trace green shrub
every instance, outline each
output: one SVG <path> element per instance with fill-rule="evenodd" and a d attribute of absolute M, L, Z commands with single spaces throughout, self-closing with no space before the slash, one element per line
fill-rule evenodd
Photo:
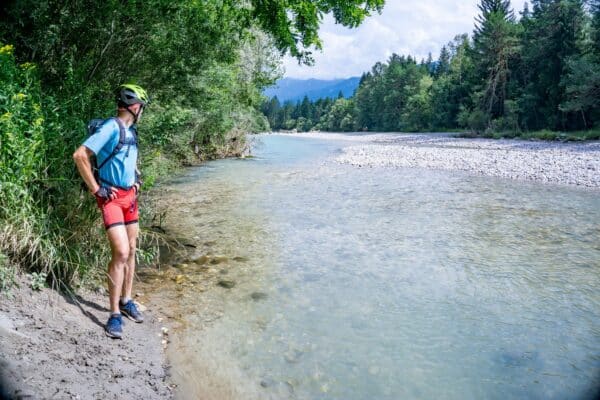
<path fill-rule="evenodd" d="M 30 286 L 33 290 L 38 291 L 46 287 L 47 274 L 42 272 L 38 273 L 34 272 L 30 274 L 28 274 L 28 276 L 30 280 Z"/>
<path fill-rule="evenodd" d="M 16 284 L 16 272 L 14 266 L 10 264 L 7 256 L 1 253 L 0 254 L 0 293 L 9 293 L 10 289 Z"/>

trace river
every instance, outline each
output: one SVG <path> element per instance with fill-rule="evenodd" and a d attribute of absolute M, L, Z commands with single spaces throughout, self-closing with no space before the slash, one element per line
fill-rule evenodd
<path fill-rule="evenodd" d="M 188 241 L 190 261 L 172 268 L 171 275 L 179 283 L 164 295 L 177 304 L 180 327 L 172 333 L 168 352 L 180 399 L 480 399 L 592 399 L 600 385 L 600 200 L 599 191 L 470 175 L 462 172 L 406 168 L 362 168 L 333 162 L 346 141 L 267 135 L 254 138 L 253 158 L 220 160 L 190 169 L 164 186 L 170 209 L 163 226 Z"/>

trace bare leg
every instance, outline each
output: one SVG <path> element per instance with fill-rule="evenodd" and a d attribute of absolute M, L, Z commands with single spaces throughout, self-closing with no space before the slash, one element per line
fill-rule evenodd
<path fill-rule="evenodd" d="M 127 232 L 124 226 L 120 225 L 119 226 L 115 226 L 107 230 L 108 239 L 110 243 L 112 254 L 112 258 L 109 264 L 109 283 L 108 281 L 109 291 L 110 307 L 112 313 L 119 313 L 119 296 L 123 288 L 124 274 L 129 256 L 129 244 Z"/>
<path fill-rule="evenodd" d="M 139 223 L 132 224 L 126 225 L 126 230 L 128 238 L 129 254 L 125 267 L 124 276 L 124 282 L 121 295 L 125 298 L 130 299 L 132 298 L 132 290 L 133 280 L 135 272 L 136 252 L 136 248 L 137 240 L 139 229 Z"/>

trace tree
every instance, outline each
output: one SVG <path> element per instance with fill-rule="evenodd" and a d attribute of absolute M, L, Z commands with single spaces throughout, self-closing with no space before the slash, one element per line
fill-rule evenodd
<path fill-rule="evenodd" d="M 504 115 L 504 103 L 507 98 L 507 86 L 510 76 L 510 64 L 518 52 L 519 46 L 514 16 L 508 0 L 482 0 L 479 6 L 480 13 L 476 19 L 476 24 L 473 36 L 473 48 L 476 65 L 476 72 L 480 79 L 479 87 L 476 94 L 479 108 L 487 115 L 488 122 Z"/>
<path fill-rule="evenodd" d="M 431 92 L 430 90 L 434 80 L 428 75 L 421 76 L 421 78 L 413 94 L 408 99 L 406 105 L 403 110 L 402 117 L 403 130 L 412 131 L 420 131 L 430 129 L 432 120 L 431 107 Z"/>
<path fill-rule="evenodd" d="M 566 109 L 561 110 L 559 106 L 567 100 L 566 87 L 560 82 L 565 82 L 565 77 L 568 73 L 569 59 L 581 57 L 581 38 L 585 17 L 582 0 L 534 0 L 531 15 L 520 23 L 524 28 L 522 40 L 522 68 L 519 79 L 523 88 L 518 99 L 523 116 L 522 121 L 526 128 L 533 129 L 549 128 L 554 129 L 566 129 L 570 127 L 570 122 L 582 119 Z"/>
<path fill-rule="evenodd" d="M 445 74 L 449 72 L 450 66 L 450 53 L 445 45 L 443 45 L 441 50 L 439 58 L 436 66 L 434 76 L 438 77 Z"/>
<path fill-rule="evenodd" d="M 355 27 L 361 24 L 363 20 L 373 12 L 381 12 L 385 0 L 254 0 L 250 0 L 251 6 L 249 12 L 249 20 L 256 20 L 261 28 L 273 35 L 277 46 L 282 53 L 289 50 L 291 54 L 307 64 L 312 62 L 310 47 L 321 48 L 321 42 L 317 32 L 324 14 L 331 13 L 337 23 L 347 27 Z"/>
<path fill-rule="evenodd" d="M 336 100 L 326 118 L 326 124 L 325 128 L 330 131 L 349 131 L 354 130 L 355 123 L 354 122 L 354 105 L 352 100 L 342 98 Z"/>

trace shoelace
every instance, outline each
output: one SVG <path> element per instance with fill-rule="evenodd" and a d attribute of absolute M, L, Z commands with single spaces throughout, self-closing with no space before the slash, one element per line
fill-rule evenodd
<path fill-rule="evenodd" d="M 135 315 L 139 314 L 139 313 L 135 304 L 133 301 L 130 301 L 123 306 L 130 314 L 135 314 Z"/>

